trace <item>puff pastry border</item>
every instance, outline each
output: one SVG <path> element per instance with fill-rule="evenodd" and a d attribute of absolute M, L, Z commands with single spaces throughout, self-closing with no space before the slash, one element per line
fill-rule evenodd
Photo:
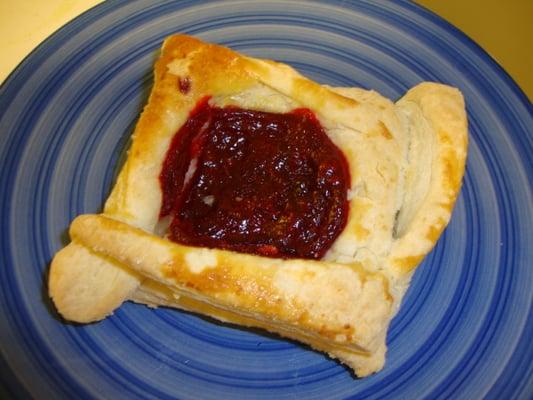
<path fill-rule="evenodd" d="M 400 303 L 414 269 L 432 248 L 448 222 L 462 181 L 467 147 L 467 124 L 463 98 L 457 89 L 434 83 L 423 83 L 413 88 L 395 104 L 375 93 L 357 89 L 334 89 L 310 81 L 286 65 L 244 56 L 223 47 L 207 44 L 183 34 L 167 38 L 155 67 L 155 83 L 148 103 L 136 127 L 128 157 L 101 215 L 79 216 L 70 227 L 72 242 L 55 255 L 50 271 L 49 291 L 60 313 L 67 319 L 82 322 L 97 321 L 112 313 L 125 300 L 176 307 L 201 313 L 224 321 L 263 328 L 306 343 L 346 363 L 361 377 L 381 369 L 384 363 L 386 330 Z M 338 242 L 323 261 L 272 259 L 213 249 L 193 248 L 170 242 L 155 235 L 161 198 L 158 177 L 162 161 L 173 135 L 186 120 L 191 109 L 207 94 L 221 104 L 239 104 L 260 110 L 285 112 L 297 106 L 311 109 L 354 165 L 351 219 Z M 359 163 L 351 142 L 383 158 L 383 163 L 369 166 Z M 191 90 L 179 91 L 180 80 L 187 80 Z M 383 193 L 373 179 L 384 179 Z"/>

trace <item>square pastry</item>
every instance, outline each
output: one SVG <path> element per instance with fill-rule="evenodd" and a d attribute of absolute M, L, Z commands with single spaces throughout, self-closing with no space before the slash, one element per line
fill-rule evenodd
<path fill-rule="evenodd" d="M 419 83 L 395 104 L 375 92 L 356 88 L 333 88 L 314 83 L 285 64 L 251 58 L 182 34 L 167 38 L 155 67 L 155 80 L 151 95 L 134 131 L 131 149 L 102 214 L 77 216 L 69 229 L 72 242 L 54 256 L 49 277 L 49 292 L 60 314 L 68 320 L 84 323 L 102 320 L 127 300 L 154 306 L 168 306 L 195 312 L 238 325 L 258 327 L 307 344 L 343 362 L 362 377 L 382 369 L 385 360 L 387 327 L 398 309 L 415 268 L 435 244 L 449 220 L 462 180 L 467 149 L 467 123 L 463 98 L 458 90 L 438 83 Z"/>

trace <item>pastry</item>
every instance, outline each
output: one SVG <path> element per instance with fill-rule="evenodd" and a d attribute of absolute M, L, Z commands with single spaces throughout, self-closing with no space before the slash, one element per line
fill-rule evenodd
<path fill-rule="evenodd" d="M 463 98 L 458 90 L 438 83 L 420 83 L 394 103 L 375 92 L 356 88 L 333 88 L 312 82 L 285 64 L 243 56 L 231 50 L 182 35 L 167 37 L 155 67 L 155 80 L 151 95 L 134 131 L 131 149 L 102 214 L 77 216 L 70 228 L 71 243 L 55 255 L 50 269 L 49 292 L 60 314 L 68 320 L 84 323 L 102 320 L 126 301 L 184 309 L 243 326 L 258 327 L 297 340 L 340 360 L 362 377 L 382 369 L 385 360 L 387 327 L 398 309 L 415 268 L 435 244 L 449 220 L 463 177 L 467 146 L 467 123 Z"/>

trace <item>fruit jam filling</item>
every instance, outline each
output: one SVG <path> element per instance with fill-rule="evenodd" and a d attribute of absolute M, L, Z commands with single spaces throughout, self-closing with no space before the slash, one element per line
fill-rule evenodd
<path fill-rule="evenodd" d="M 224 249 L 270 257 L 320 259 L 345 227 L 348 211 L 347 191 L 351 182 L 345 157 L 329 138 L 313 113 L 307 109 L 299 109 L 283 114 L 254 111 L 233 107 L 212 107 L 206 98 L 199 103 L 191 113 L 187 121 L 174 137 L 163 164 L 160 180 L 163 196 L 160 218 L 171 217 L 168 238 L 182 244 Z"/>

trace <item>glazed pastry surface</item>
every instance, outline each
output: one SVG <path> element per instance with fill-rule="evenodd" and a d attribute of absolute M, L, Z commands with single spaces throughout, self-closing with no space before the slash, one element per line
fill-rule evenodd
<path fill-rule="evenodd" d="M 49 293 L 64 319 L 85 323 L 103 319 L 128 300 L 155 306 L 169 306 L 196 312 L 239 325 L 262 328 L 305 343 L 341 361 L 362 377 L 382 369 L 385 359 L 387 329 L 400 304 L 414 270 L 433 247 L 449 221 L 462 181 L 467 149 L 467 122 L 463 98 L 459 90 L 441 84 L 425 82 L 413 87 L 396 104 L 375 92 L 356 88 L 332 88 L 310 81 L 287 65 L 248 57 L 226 48 L 202 42 L 189 36 L 175 35 L 166 39 L 155 67 L 154 84 L 149 100 L 137 124 L 128 156 L 102 214 L 79 216 L 70 227 L 71 243 L 56 254 L 50 268 Z M 232 250 L 183 245 L 168 239 L 165 225 L 160 218 L 163 198 L 160 177 L 164 161 L 174 136 L 186 123 L 195 107 L 206 98 L 212 108 L 232 107 L 257 112 L 284 114 L 301 109 L 309 110 L 316 118 L 329 139 L 345 157 L 349 175 L 346 223 L 320 260 L 254 255 Z"/>

